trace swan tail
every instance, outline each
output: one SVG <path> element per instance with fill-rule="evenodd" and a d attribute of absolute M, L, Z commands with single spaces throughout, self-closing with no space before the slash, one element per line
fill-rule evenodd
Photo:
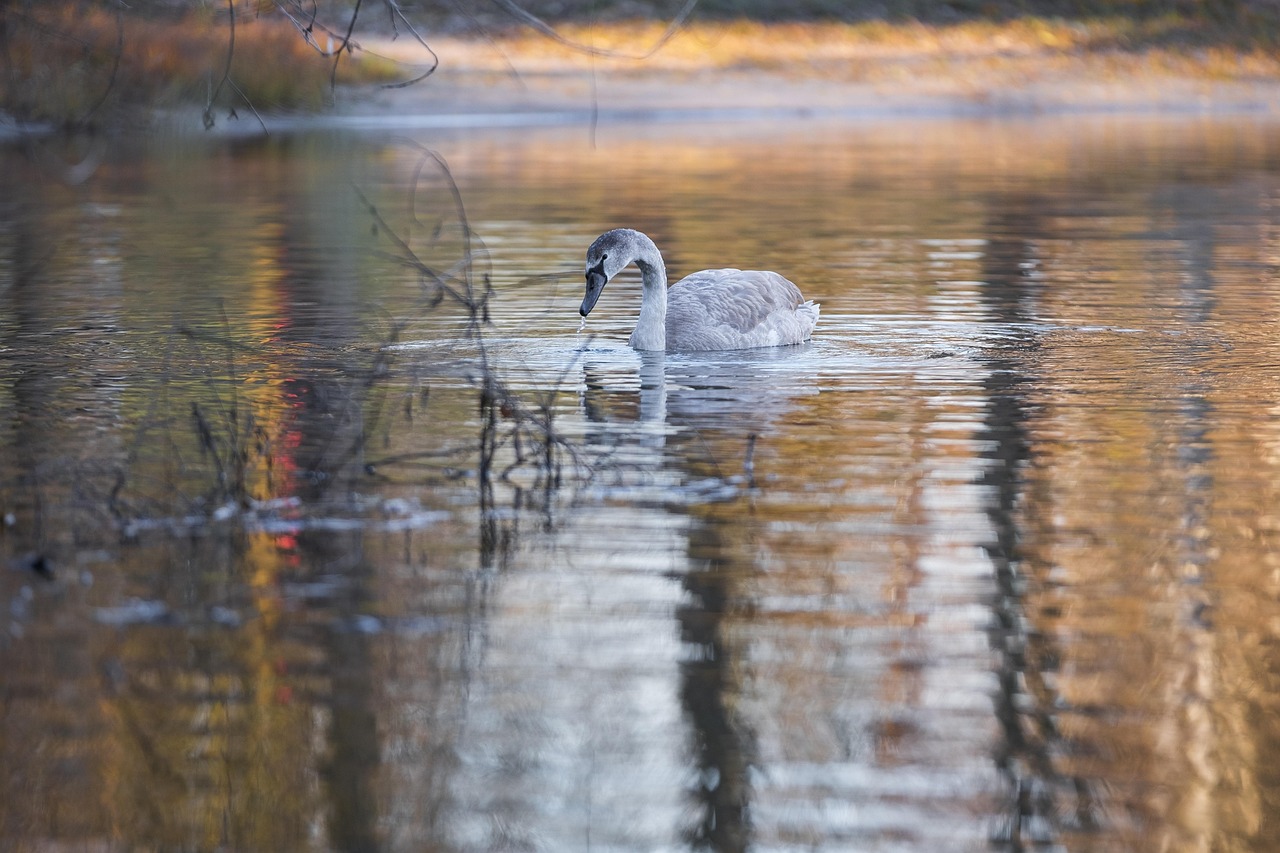
<path fill-rule="evenodd" d="M 820 312 L 820 304 L 810 300 L 806 300 L 795 308 L 798 317 L 802 318 L 807 326 L 806 339 L 816 326 Z"/>

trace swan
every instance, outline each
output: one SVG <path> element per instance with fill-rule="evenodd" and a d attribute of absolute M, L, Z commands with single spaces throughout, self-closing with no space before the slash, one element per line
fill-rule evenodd
<path fill-rule="evenodd" d="M 744 349 L 798 344 L 808 341 L 819 317 L 819 304 L 805 300 L 795 283 L 772 271 L 726 269 L 704 270 L 689 275 L 668 288 L 664 263 L 655 243 L 644 233 L 630 229 L 614 229 L 601 234 L 590 246 L 586 255 L 586 292 L 579 312 L 584 319 L 591 311 L 608 281 L 634 261 L 642 272 L 642 297 L 638 322 L 628 342 L 636 350 L 697 351 Z"/>

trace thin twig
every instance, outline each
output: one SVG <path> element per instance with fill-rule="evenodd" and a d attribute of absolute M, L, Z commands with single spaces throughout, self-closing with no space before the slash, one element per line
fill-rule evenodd
<path fill-rule="evenodd" d="M 344 51 L 351 52 L 351 39 L 364 0 L 356 0 L 346 32 L 342 39 L 340 44 L 333 54 L 334 60 L 330 73 L 330 82 L 331 90 L 336 87 L 336 79 L 337 69 Z"/>
<path fill-rule="evenodd" d="M 235 44 L 235 11 L 234 0 L 228 0 L 229 28 L 227 55 L 223 75 L 217 86 L 210 94 L 203 115 L 203 121 L 206 130 L 211 129 L 215 123 L 213 115 L 213 105 L 221 91 L 223 84 L 229 80 Z"/>
<path fill-rule="evenodd" d="M 265 122 L 254 106 L 252 102 L 234 81 L 228 77 L 227 82 L 241 98 L 257 119 L 263 131 L 264 135 L 269 135 L 269 131 Z"/>

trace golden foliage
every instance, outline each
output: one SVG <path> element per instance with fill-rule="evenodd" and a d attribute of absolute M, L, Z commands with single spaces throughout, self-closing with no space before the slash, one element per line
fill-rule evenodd
<path fill-rule="evenodd" d="M 1027 17 L 999 21 L 978 19 L 943 25 L 913 21 L 848 23 L 806 21 L 770 23 L 749 20 L 699 21 L 687 25 L 663 43 L 664 22 L 644 21 L 608 25 L 564 24 L 556 31 L 577 50 L 530 30 L 508 31 L 495 39 L 457 38 L 436 40 L 448 69 L 501 72 L 514 62 L 524 73 L 578 66 L 637 73 L 769 70 L 798 76 L 891 81 L 906 73 L 915 77 L 932 74 L 954 80 L 957 74 L 1001 75 L 1012 88 L 1029 75 L 1068 68 L 1074 78 L 1085 67 L 1091 77 L 1126 76 L 1147 71 L 1216 79 L 1280 77 L 1280 61 L 1274 50 L 1275 28 L 1246 22 L 1232 27 L 1174 15 L 1145 19 L 1120 16 L 1073 20 Z"/>
<path fill-rule="evenodd" d="M 328 99 L 331 83 L 390 78 L 390 65 L 365 59 L 350 51 L 341 56 L 334 75 L 335 57 L 323 55 L 338 45 L 311 46 L 287 19 L 277 14 L 238 15 L 235 20 L 198 13 L 169 17 L 116 14 L 97 7 L 79 8 L 71 4 L 33 4 L 4 14 L 7 37 L 0 69 L 0 108 L 20 118 L 72 123 L 86 120 L 102 104 L 157 108 L 184 102 L 206 103 L 223 77 L 230 54 L 229 79 L 233 85 L 222 87 L 219 105 L 240 109 L 251 103 L 256 109 L 319 108 Z"/>

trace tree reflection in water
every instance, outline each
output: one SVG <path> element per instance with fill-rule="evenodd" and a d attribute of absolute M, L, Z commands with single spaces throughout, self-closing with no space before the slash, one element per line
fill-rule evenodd
<path fill-rule="evenodd" d="M 313 136 L 109 158 L 100 181 L 69 191 L 0 168 L 0 665 L 0 847 L 449 850 L 520 848 L 1136 849 L 1141 847 L 1273 849 L 1280 683 L 1276 676 L 1277 330 L 1272 269 L 1277 239 L 1275 134 L 1235 122 L 1157 126 L 1041 120 L 1012 128 L 999 123 L 838 127 L 788 136 L 601 135 L 599 152 L 566 131 L 446 139 L 473 230 L 489 239 L 485 340 L 467 332 L 483 311 L 437 310 L 435 281 L 464 244 L 452 187 L 434 182 L 412 225 L 414 259 L 389 247 L 369 210 L 394 211 L 420 173 L 422 148 Z M 659 235 L 674 271 L 730 258 L 785 271 L 825 304 L 822 332 L 807 349 L 698 357 L 636 354 L 624 346 L 635 282 L 576 336 L 582 241 L 616 223 Z M 559 480 L 538 439 L 555 432 Z M 476 371 L 483 354 L 505 394 Z"/>

